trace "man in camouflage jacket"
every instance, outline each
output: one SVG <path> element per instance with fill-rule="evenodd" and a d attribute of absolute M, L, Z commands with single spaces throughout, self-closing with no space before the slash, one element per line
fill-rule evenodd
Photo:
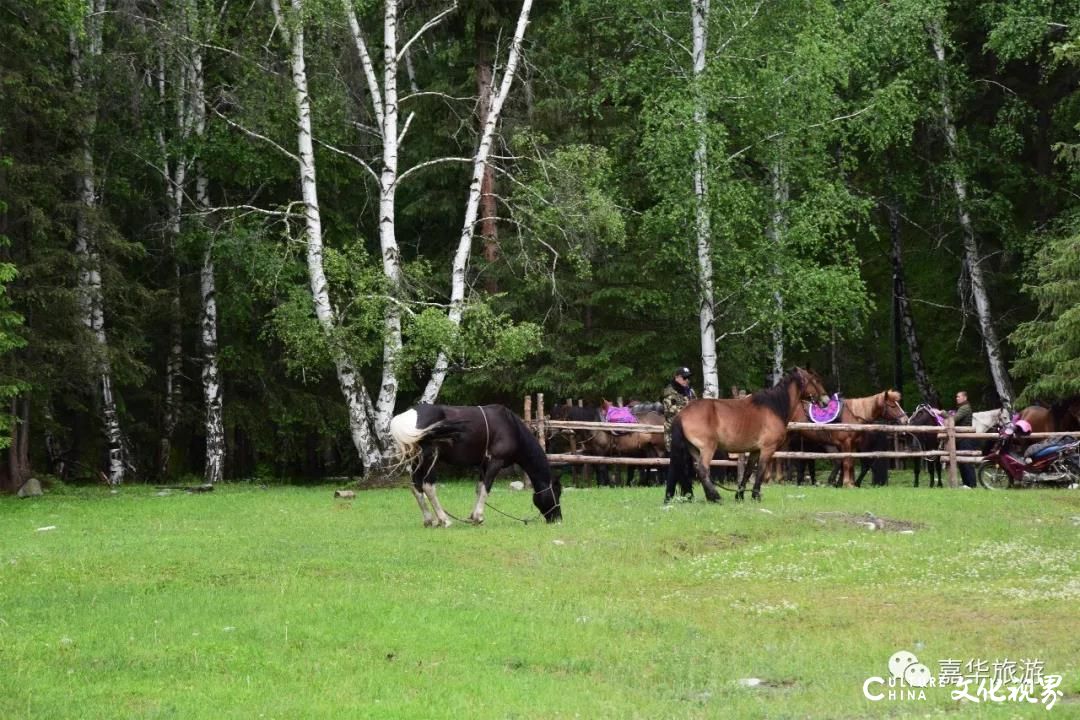
<path fill-rule="evenodd" d="M 675 371 L 672 379 L 664 389 L 661 398 L 665 416 L 664 429 L 665 446 L 669 454 L 671 449 L 671 432 L 672 424 L 676 416 L 691 400 L 696 399 L 696 395 L 690 385 L 691 371 L 686 367 L 681 367 Z"/>

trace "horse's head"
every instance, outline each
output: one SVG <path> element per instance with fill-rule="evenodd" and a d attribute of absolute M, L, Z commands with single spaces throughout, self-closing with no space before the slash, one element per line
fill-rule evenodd
<path fill-rule="evenodd" d="M 533 503 L 548 523 L 562 522 L 561 503 L 561 484 L 558 479 L 549 476 L 549 482 L 547 487 L 538 487 L 541 483 L 534 482 Z"/>
<path fill-rule="evenodd" d="M 889 389 L 882 393 L 883 408 L 882 417 L 892 423 L 896 423 L 907 424 L 909 417 L 900 404 L 903 397 L 900 391 Z"/>
<path fill-rule="evenodd" d="M 800 400 L 811 402 L 822 408 L 829 403 L 829 398 L 824 381 L 812 370 L 798 367 L 794 367 L 789 374 L 796 384 L 800 392 Z"/>
<path fill-rule="evenodd" d="M 909 417 L 906 424 L 919 426 L 924 425 L 943 425 L 943 412 L 925 403 L 920 403 Z"/>

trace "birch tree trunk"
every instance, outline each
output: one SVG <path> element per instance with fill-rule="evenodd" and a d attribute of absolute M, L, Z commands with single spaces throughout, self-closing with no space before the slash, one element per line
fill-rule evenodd
<path fill-rule="evenodd" d="M 719 397 L 719 388 L 715 328 L 715 308 L 711 243 L 710 204 L 708 194 L 707 116 L 704 91 L 701 86 L 706 69 L 707 40 L 709 17 L 709 0 L 691 0 L 691 11 L 693 44 L 692 53 L 695 105 L 692 117 L 698 138 L 694 154 L 693 180 L 695 200 L 695 228 L 699 281 L 699 318 L 703 387 L 703 397 L 712 398 Z"/>
<path fill-rule="evenodd" d="M 83 324 L 87 327 L 93 347 L 91 353 L 94 371 L 97 376 L 100 407 L 108 454 L 108 483 L 119 486 L 125 479 L 124 442 L 115 402 L 104 317 L 100 260 L 96 239 L 95 218 L 98 202 L 92 141 L 97 119 L 97 90 L 93 81 L 102 55 L 103 24 L 106 7 L 106 0 L 93 0 L 84 19 L 84 33 L 81 38 L 73 31 L 69 39 L 74 87 L 77 94 L 89 92 L 93 99 L 78 128 L 79 155 L 75 176 L 78 200 L 76 205 L 75 250 L 79 264 L 78 281 L 78 295 Z"/>
<path fill-rule="evenodd" d="M 894 278 L 894 283 L 903 335 L 909 350 L 909 354 L 921 399 L 934 407 L 940 407 L 940 399 L 930 379 L 921 350 L 910 301 L 907 290 L 903 267 L 901 247 L 900 216 L 898 209 L 894 203 L 887 203 L 887 208 L 891 239 L 891 254 Z"/>
<path fill-rule="evenodd" d="M 452 266 L 450 308 L 447 316 L 453 325 L 460 326 L 465 304 L 466 274 L 472 249 L 472 242 L 482 191 L 482 184 L 496 128 L 502 108 L 511 88 L 520 58 L 522 42 L 529 20 L 533 0 L 523 0 L 505 68 L 502 76 L 498 93 L 492 98 L 491 105 L 484 121 L 478 147 L 473 159 L 473 172 L 466 203 L 464 220 Z M 449 359 L 444 350 L 438 356 L 430 378 L 422 395 L 422 402 L 434 402 L 445 379 L 449 366 Z"/>
<path fill-rule="evenodd" d="M 297 24 L 290 30 L 276 0 L 271 1 L 279 25 L 290 47 L 291 74 L 297 113 L 297 156 L 305 219 L 305 230 L 309 278 L 316 317 L 330 345 L 340 388 L 348 409 L 351 437 L 364 466 L 369 469 L 378 465 L 382 457 L 377 438 L 373 433 L 370 419 L 376 414 L 359 374 L 336 338 L 338 322 L 330 300 L 329 290 L 323 264 L 323 246 L 320 209 L 318 199 L 312 131 L 312 121 L 304 52 L 303 0 L 291 0 Z"/>
<path fill-rule="evenodd" d="M 781 257 L 786 223 L 786 209 L 789 193 L 782 164 L 777 160 L 770 169 L 770 178 L 773 194 L 773 208 L 767 233 L 774 246 L 774 251 L 777 257 Z M 785 351 L 783 318 L 784 300 L 782 289 L 782 271 L 779 264 L 775 264 L 773 271 L 776 288 L 773 294 L 778 318 L 772 332 L 773 350 L 771 383 L 776 386 L 784 375 L 784 363 Z"/>
<path fill-rule="evenodd" d="M 205 411 L 205 435 L 206 439 L 204 477 L 205 483 L 214 484 L 223 480 L 226 457 L 226 447 L 223 418 L 223 392 L 219 369 L 215 269 L 212 238 L 208 239 L 204 250 L 200 278 L 201 319 L 200 334 L 203 356 L 201 379 Z M 193 96 L 193 129 L 201 152 L 206 124 L 205 80 L 201 47 L 196 43 L 191 56 Z M 195 201 L 201 217 L 207 217 L 209 206 L 208 180 L 201 159 L 195 158 Z M 193 2 L 189 6 L 189 17 L 193 25 L 198 25 L 197 4 Z"/>
<path fill-rule="evenodd" d="M 399 61 L 397 46 L 397 0 L 385 0 L 383 36 L 384 69 L 383 82 L 382 144 L 383 148 L 382 167 L 379 180 L 379 235 L 384 274 L 388 281 L 393 299 L 399 299 L 401 286 L 400 250 L 396 240 L 395 203 L 398 175 L 398 103 L 397 80 Z M 402 347 L 400 307 L 392 301 L 386 304 L 383 321 L 384 327 L 382 380 L 376 407 L 376 432 L 383 436 L 387 434 L 395 405 L 398 385 L 396 362 Z"/>
<path fill-rule="evenodd" d="M 499 255 L 497 227 L 497 206 L 495 192 L 495 177 L 494 168 L 487 164 L 482 178 L 479 214 L 479 232 L 482 239 L 483 256 L 486 263 L 490 266 L 497 262 Z M 484 35 L 481 24 L 478 20 L 475 24 L 474 37 L 476 48 L 476 57 L 475 68 L 478 98 L 477 103 L 477 116 L 479 123 L 483 123 L 488 115 L 495 90 L 494 85 L 494 70 L 491 44 Z M 484 290 L 492 295 L 498 292 L 498 285 L 493 275 L 489 273 L 484 278 Z"/>
<path fill-rule="evenodd" d="M 982 266 L 982 259 L 967 205 L 967 186 L 961 168 L 956 129 L 954 124 L 950 91 L 945 65 L 945 49 L 940 25 L 934 22 L 926 25 L 935 58 L 940 68 L 940 98 L 942 113 L 942 128 L 952 165 L 950 182 L 957 201 L 957 214 L 962 233 L 964 250 L 964 262 L 968 270 L 972 294 L 974 299 L 980 332 L 994 384 L 1002 405 L 1011 408 L 1013 397 L 1013 390 L 1000 348 L 1000 344 L 993 322 L 993 317 Z"/>

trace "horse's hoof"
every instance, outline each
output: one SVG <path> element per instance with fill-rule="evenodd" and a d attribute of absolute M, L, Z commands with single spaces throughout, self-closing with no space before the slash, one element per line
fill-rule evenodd
<path fill-rule="evenodd" d="M 432 518 L 426 518 L 424 521 L 424 527 L 428 527 L 426 528 L 432 527 L 436 524 L 436 520 Z"/>
<path fill-rule="evenodd" d="M 762 501 L 762 497 L 761 493 L 757 492 L 752 492 L 752 499 L 755 501 L 760 502 Z"/>
<path fill-rule="evenodd" d="M 471 516 L 469 519 L 470 524 L 477 525 L 483 525 L 485 520 L 483 516 L 477 517 Z"/>
<path fill-rule="evenodd" d="M 745 501 L 744 500 L 744 492 L 742 491 L 736 491 L 735 496 L 735 500 L 739 502 Z"/>

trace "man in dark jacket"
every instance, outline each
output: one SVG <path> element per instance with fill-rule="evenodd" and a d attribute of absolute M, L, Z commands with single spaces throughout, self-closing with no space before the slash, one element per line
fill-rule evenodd
<path fill-rule="evenodd" d="M 961 390 L 956 393 L 956 399 L 957 408 L 954 414 L 954 422 L 957 427 L 965 426 L 972 427 L 973 413 L 966 391 Z M 975 469 L 972 463 L 959 463 L 959 470 L 963 484 L 971 489 L 976 487 Z M 956 444 L 958 450 L 965 450 L 978 449 L 978 442 L 970 439 L 964 439 L 961 435 Z"/>

